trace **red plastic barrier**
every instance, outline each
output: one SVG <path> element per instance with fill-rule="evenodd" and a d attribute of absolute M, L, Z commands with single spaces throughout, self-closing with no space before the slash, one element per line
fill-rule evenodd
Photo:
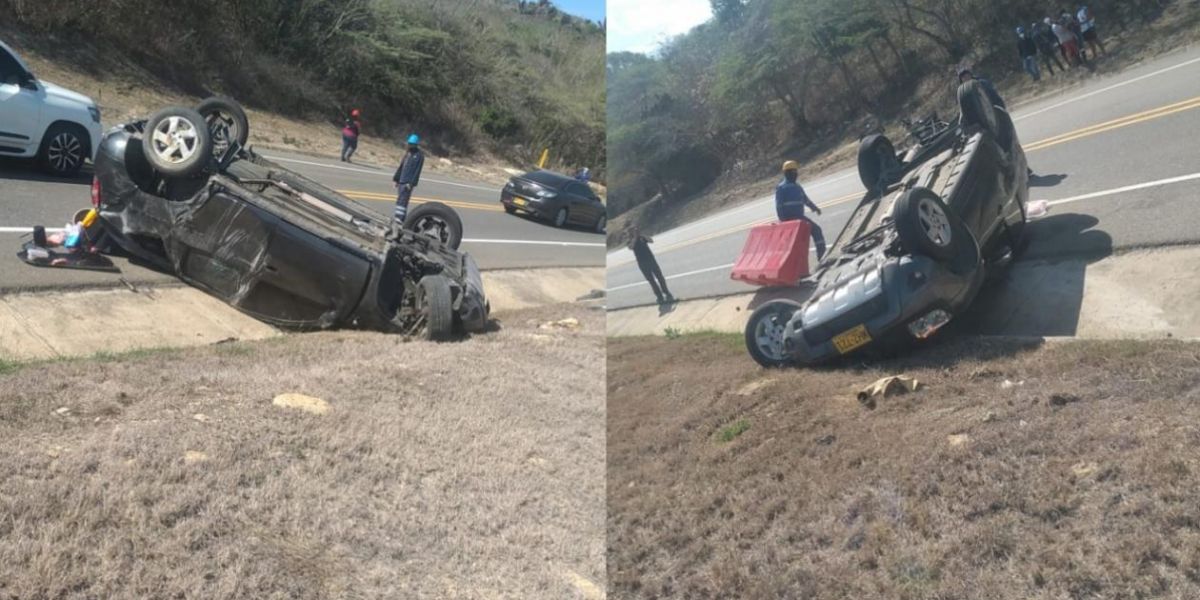
<path fill-rule="evenodd" d="M 810 226 L 806 221 L 794 220 L 780 223 L 770 223 L 752 228 L 745 245 L 731 272 L 731 278 L 755 285 L 773 285 L 794 286 L 809 274 L 809 254 Z"/>

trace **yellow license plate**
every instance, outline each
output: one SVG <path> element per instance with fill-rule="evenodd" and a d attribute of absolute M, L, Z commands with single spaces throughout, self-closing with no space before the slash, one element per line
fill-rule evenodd
<path fill-rule="evenodd" d="M 526 206 L 527 202 L 524 198 L 517 197 L 513 197 L 513 204 L 517 205 L 518 206 Z"/>
<path fill-rule="evenodd" d="M 864 325 L 859 325 L 836 336 L 832 340 L 835 347 L 840 354 L 844 354 L 870 343 L 872 339 Z"/>

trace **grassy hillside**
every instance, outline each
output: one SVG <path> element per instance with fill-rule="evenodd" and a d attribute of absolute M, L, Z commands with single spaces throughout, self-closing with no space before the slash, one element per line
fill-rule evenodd
<path fill-rule="evenodd" d="M 0 12 L 11 15 L 24 45 L 51 59 L 67 60 L 103 79 L 116 64 L 153 74 L 155 86 L 162 82 L 188 95 L 226 94 L 256 109 L 298 119 L 338 122 L 351 107 L 363 108 L 365 133 L 398 139 L 413 130 L 421 132 L 437 153 L 455 155 L 495 154 L 516 163 L 532 161 L 547 146 L 560 166 L 587 165 L 600 172 L 604 170 L 604 32 L 601 25 L 562 14 L 552 3 L 505 0 L 184 0 L 166 3 L 155 0 L 0 0 Z"/>

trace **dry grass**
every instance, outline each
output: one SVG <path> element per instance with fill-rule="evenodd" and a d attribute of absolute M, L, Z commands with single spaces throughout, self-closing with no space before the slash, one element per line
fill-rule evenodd
<path fill-rule="evenodd" d="M 278 340 L 7 368 L 0 385 L 0 598 L 585 598 L 604 585 L 603 312 L 564 306 L 507 315 L 501 331 L 454 344 L 427 344 L 374 333 L 342 332 L 288 336 Z M 295 391 L 326 399 L 333 410 L 320 416 L 272 406 L 273 396 Z M 571 316 L 583 322 L 580 330 L 539 330 L 536 324 Z"/>
<path fill-rule="evenodd" d="M 608 340 L 609 582 L 613 598 L 1085 599 L 1200 598 L 1200 362 L 1200 345 L 1174 342 L 1086 342 L 1045 344 L 948 340 L 906 359 L 817 370 L 764 371 L 750 362 L 736 335 Z M 855 390 L 883 375 L 909 373 L 928 386 L 914 394 L 884 399 L 871 411 L 856 401 Z M 743 421 L 746 429 L 726 443 L 722 432 Z"/>

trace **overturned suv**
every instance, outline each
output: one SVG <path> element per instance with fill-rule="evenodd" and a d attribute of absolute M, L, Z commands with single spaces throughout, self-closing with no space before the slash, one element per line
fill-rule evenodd
<path fill-rule="evenodd" d="M 816 364 L 878 344 L 893 348 L 915 339 L 925 339 L 969 307 L 989 272 L 1006 266 L 1022 247 L 1028 191 L 1027 163 L 1010 116 L 1002 109 L 991 104 L 978 82 L 971 80 L 958 87 L 959 119 L 955 124 L 926 120 L 911 128 L 912 146 L 901 155 L 883 135 L 870 135 L 860 142 L 858 164 L 866 193 L 812 278 L 817 288 L 804 304 L 780 299 L 761 306 L 753 312 L 745 329 L 745 340 L 751 356 L 764 367 Z"/>
<path fill-rule="evenodd" d="M 456 251 L 462 232 L 458 215 L 448 206 L 426 202 L 411 211 L 403 229 L 393 228 L 388 219 L 323 186 L 279 166 L 245 148 L 249 125 L 242 107 L 227 99 L 211 98 L 194 109 L 170 106 L 148 118 L 112 128 L 104 137 L 97 154 L 92 196 L 103 235 L 130 255 L 172 273 L 192 285 L 265 322 L 294 330 L 354 327 L 443 339 L 486 328 L 489 310 L 478 268 L 470 255 Z"/>

